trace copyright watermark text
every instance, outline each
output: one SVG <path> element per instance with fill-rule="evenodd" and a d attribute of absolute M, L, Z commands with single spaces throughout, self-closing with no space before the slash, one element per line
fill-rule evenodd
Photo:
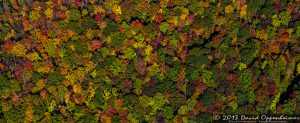
<path fill-rule="evenodd" d="M 279 122 L 296 121 L 300 121 L 300 116 L 296 116 L 280 115 L 248 115 L 215 115 L 211 118 L 215 121 L 221 121 L 238 122 L 258 122 Z"/>

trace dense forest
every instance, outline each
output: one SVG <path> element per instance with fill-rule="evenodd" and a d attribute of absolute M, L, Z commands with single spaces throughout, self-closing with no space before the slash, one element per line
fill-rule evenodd
<path fill-rule="evenodd" d="M 47 0 L 36 1 L 32 0 L 0 0 L 0 123 L 36 122 L 113 123 L 137 123 L 141 122 L 160 123 L 202 123 L 213 122 L 212 116 L 219 114 L 239 114 L 300 115 L 300 1 L 296 0 Z"/>

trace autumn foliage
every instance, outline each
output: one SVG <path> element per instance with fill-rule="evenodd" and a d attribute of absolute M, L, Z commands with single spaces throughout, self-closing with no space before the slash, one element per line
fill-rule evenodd
<path fill-rule="evenodd" d="M 283 114 L 300 115 L 300 90 L 299 86 L 300 70 L 300 24 L 299 1 L 295 0 L 152 0 L 56 0 L 52 1 L 14 0 L 2 0 L 0 6 L 0 123 L 39 122 L 73 122 L 93 123 L 100 122 L 107 123 L 170 122 L 199 123 L 213 122 L 212 116 L 216 114 L 266 114 L 274 115 Z"/>

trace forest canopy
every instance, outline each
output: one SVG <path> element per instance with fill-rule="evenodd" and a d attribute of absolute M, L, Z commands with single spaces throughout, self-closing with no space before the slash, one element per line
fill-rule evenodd
<path fill-rule="evenodd" d="M 216 114 L 262 114 L 277 115 L 281 114 L 292 115 L 300 115 L 300 49 L 300 2 L 296 0 L 82 0 L 54 0 L 48 1 L 18 0 L 1 0 L 0 6 L 0 122 L 16 123 L 21 122 L 81 122 L 92 123 L 101 122 L 105 123 L 172 122 L 197 123 L 213 122 L 212 116 Z"/>

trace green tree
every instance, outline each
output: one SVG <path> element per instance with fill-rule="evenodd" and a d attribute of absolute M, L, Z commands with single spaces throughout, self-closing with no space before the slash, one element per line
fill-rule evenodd
<path fill-rule="evenodd" d="M 68 19 L 72 21 L 75 21 L 80 19 L 81 17 L 81 12 L 77 9 L 71 9 L 66 12 L 67 16 Z"/>
<path fill-rule="evenodd" d="M 64 77 L 60 72 L 55 70 L 56 71 L 51 72 L 48 76 L 48 79 L 51 84 L 55 85 L 59 85 L 64 78 Z"/>
<path fill-rule="evenodd" d="M 286 11 L 284 11 L 280 13 L 279 16 L 280 22 L 285 26 L 287 26 L 291 18 L 290 15 L 290 13 Z"/>

